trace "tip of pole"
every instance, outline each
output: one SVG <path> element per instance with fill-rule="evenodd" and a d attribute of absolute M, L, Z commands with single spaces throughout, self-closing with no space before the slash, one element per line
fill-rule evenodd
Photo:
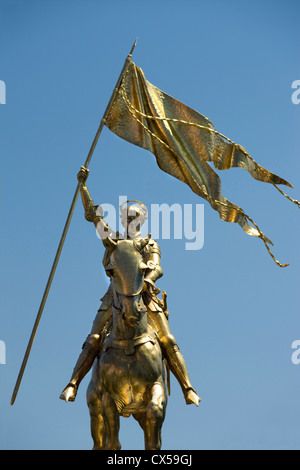
<path fill-rule="evenodd" d="M 137 37 L 132 47 L 129 55 L 133 55 L 132 54 L 136 46 L 138 39 Z"/>
<path fill-rule="evenodd" d="M 19 381 L 19 377 L 18 380 L 13 391 L 10 403 L 11 407 L 14 404 L 18 393 L 20 383 Z"/>
<path fill-rule="evenodd" d="M 17 392 L 18 390 L 16 388 L 15 386 L 15 388 L 12 395 L 10 403 L 11 407 L 15 402 L 16 396 L 17 396 Z"/>

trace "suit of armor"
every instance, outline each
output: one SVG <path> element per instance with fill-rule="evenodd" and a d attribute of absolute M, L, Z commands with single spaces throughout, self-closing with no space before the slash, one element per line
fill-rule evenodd
<path fill-rule="evenodd" d="M 187 404 L 195 403 L 198 407 L 200 399 L 191 385 L 185 362 L 174 337 L 170 332 L 168 320 L 163 307 L 163 302 L 156 296 L 160 291 L 154 283 L 164 274 L 160 264 L 161 254 L 160 249 L 156 241 L 150 240 L 142 253 L 143 261 L 147 266 L 144 279 L 143 300 L 147 309 L 148 323 L 157 333 L 162 351 L 170 369 L 177 379 L 183 391 Z M 82 351 L 77 361 L 70 381 L 61 394 L 59 398 L 69 401 L 74 401 L 80 383 L 92 366 L 95 358 L 101 351 L 104 339 L 109 332 L 112 319 L 113 294 L 111 284 L 101 301 L 102 302 L 93 323 L 92 328 L 83 346 Z M 116 240 L 120 237 L 119 233 L 113 233 L 104 220 L 102 206 L 95 206 L 87 188 L 86 183 L 88 171 L 83 167 L 77 176 L 81 184 L 81 196 L 85 212 L 85 217 L 89 222 L 93 222 L 95 226 L 109 237 Z M 140 226 L 144 220 L 144 214 L 140 207 L 135 205 L 126 208 L 122 213 L 122 222 L 126 229 L 127 238 L 137 240 L 141 239 Z M 108 248 L 106 248 L 103 260 L 103 265 L 108 275 L 110 256 Z M 105 247 L 107 238 L 103 237 L 102 240 Z M 129 230 L 131 225 L 135 226 L 133 230 Z"/>

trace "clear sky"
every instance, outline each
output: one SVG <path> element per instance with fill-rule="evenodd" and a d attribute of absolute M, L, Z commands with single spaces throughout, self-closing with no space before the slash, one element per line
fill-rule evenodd
<path fill-rule="evenodd" d="M 75 404 L 62 402 L 58 397 L 69 378 L 108 283 L 102 267 L 103 248 L 92 227 L 84 218 L 80 200 L 77 206 L 15 405 L 10 407 L 10 399 L 75 189 L 77 171 L 84 162 L 122 66 L 135 38 L 139 38 L 133 59 L 142 69 L 150 82 L 211 119 L 218 130 L 246 148 L 258 163 L 291 182 L 295 188 L 286 190 L 290 196 L 300 199 L 299 128 L 300 106 L 292 103 L 292 82 L 300 79 L 299 58 L 299 5 L 297 1 L 216 1 L 168 0 L 103 2 L 94 0 L 34 1 L 0 0 L 0 79 L 6 83 L 6 104 L 0 104 L 1 205 L 0 220 L 0 340 L 6 344 L 6 364 L 0 364 L 0 449 L 90 449 L 92 445 L 85 395 L 89 377 L 82 382 Z M 120 196 L 141 200 L 149 207 L 153 204 L 204 204 L 204 247 L 199 251 L 186 251 L 185 240 L 160 240 L 164 276 L 157 285 L 167 291 L 171 328 L 186 360 L 192 382 L 203 400 L 199 408 L 186 406 L 179 386 L 174 378 L 163 433 L 163 449 L 300 449 L 300 366 L 292 363 L 292 343 L 300 338 L 299 307 L 299 210 L 269 185 L 258 182 L 243 170 L 233 169 L 221 173 L 223 194 L 244 209 L 273 241 L 275 257 L 290 267 L 282 269 L 274 265 L 261 240 L 246 235 L 239 226 L 221 221 L 216 212 L 185 185 L 160 170 L 152 154 L 120 139 L 105 128 L 98 143 L 90 167 L 89 187 L 95 202 L 117 204 Z M 120 437 L 124 449 L 143 449 L 143 437 L 135 420 L 122 418 Z"/>

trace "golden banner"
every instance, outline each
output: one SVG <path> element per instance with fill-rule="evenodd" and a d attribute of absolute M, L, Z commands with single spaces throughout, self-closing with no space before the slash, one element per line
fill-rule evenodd
<path fill-rule="evenodd" d="M 235 143 L 223 135 L 216 131 L 211 121 L 191 108 L 160 90 L 147 81 L 142 70 L 131 62 L 123 79 L 120 89 L 109 114 L 106 118 L 105 123 L 110 130 L 120 137 L 131 143 L 148 150 L 155 155 L 158 166 L 164 171 L 185 183 L 198 195 L 207 200 L 218 213 L 222 220 L 239 224 L 247 234 L 261 238 L 273 259 L 279 266 L 284 267 L 274 257 L 267 245 L 273 243 L 265 236 L 254 222 L 242 209 L 225 198 L 221 192 L 221 180 L 208 162 L 212 162 L 217 170 L 223 170 L 238 167 L 246 170 L 257 180 L 273 184 L 283 195 L 293 202 L 299 205 L 298 201 L 292 199 L 276 186 L 282 184 L 292 187 L 288 182 L 257 164 L 243 147 Z"/>

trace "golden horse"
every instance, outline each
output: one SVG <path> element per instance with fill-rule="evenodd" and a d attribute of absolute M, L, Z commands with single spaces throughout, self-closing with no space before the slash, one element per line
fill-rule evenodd
<path fill-rule="evenodd" d="M 167 387 L 167 373 L 163 356 L 156 332 L 147 322 L 147 311 L 142 297 L 144 281 L 144 273 L 147 265 L 143 262 L 141 252 L 148 242 L 149 238 L 135 240 L 106 240 L 111 252 L 110 263 L 106 269 L 111 279 L 114 296 L 112 326 L 109 335 L 105 335 L 101 353 L 94 361 L 92 376 L 87 392 L 87 401 L 90 413 L 91 425 L 91 432 L 95 450 L 118 450 L 122 448 L 119 439 L 120 416 L 127 417 L 131 415 L 137 420 L 144 432 L 145 450 L 159 450 L 161 446 L 161 432 L 166 412 L 168 392 Z"/>

